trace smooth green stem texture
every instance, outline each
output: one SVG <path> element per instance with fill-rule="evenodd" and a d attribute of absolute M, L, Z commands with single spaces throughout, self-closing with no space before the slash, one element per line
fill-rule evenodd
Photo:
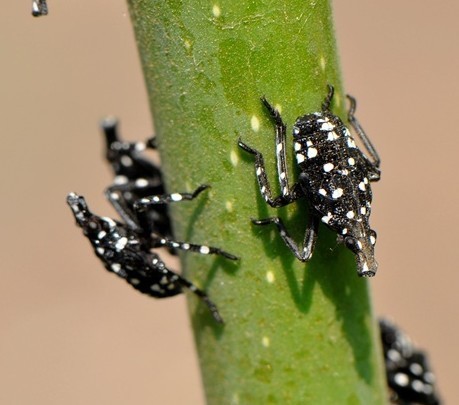
<path fill-rule="evenodd" d="M 216 324 L 203 303 L 189 293 L 190 310 L 208 404 L 385 404 L 386 395 L 378 337 L 369 297 L 368 280 L 357 277 L 354 255 L 336 242 L 336 235 L 321 225 L 314 257 L 309 263 L 300 263 L 283 243 L 274 227 L 252 226 L 250 219 L 280 215 L 296 240 L 301 241 L 308 221 L 307 202 L 300 201 L 278 210 L 271 209 L 261 198 L 255 178 L 253 157 L 237 147 L 238 138 L 263 153 L 274 193 L 279 193 L 275 172 L 274 127 L 259 98 L 264 95 L 279 110 L 288 126 L 288 162 L 292 161 L 291 126 L 297 117 L 320 109 L 329 82 L 337 88 L 332 110 L 345 119 L 345 106 L 334 39 L 330 3 L 326 0 L 215 0 L 128 0 L 147 84 L 167 187 L 170 192 L 191 191 L 201 184 L 210 184 L 211 188 L 193 201 L 173 204 L 172 213 L 176 237 L 181 240 L 217 246 L 241 257 L 236 264 L 226 259 L 190 253 L 181 256 L 186 276 L 206 291 L 218 306 L 225 321 L 224 325 Z M 288 164 L 292 185 L 297 175 L 294 165 Z"/>

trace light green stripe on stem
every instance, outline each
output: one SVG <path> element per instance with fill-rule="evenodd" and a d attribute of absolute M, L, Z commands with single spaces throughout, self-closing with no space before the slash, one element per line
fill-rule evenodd
<path fill-rule="evenodd" d="M 215 323 L 202 303 L 189 293 L 190 310 L 208 404 L 384 404 L 386 396 L 377 331 L 372 313 L 367 280 L 358 278 L 352 254 L 336 243 L 336 236 L 322 225 L 314 257 L 308 264 L 300 263 L 284 245 L 275 229 L 252 226 L 249 219 L 280 215 L 297 240 L 301 240 L 307 221 L 307 207 L 303 201 L 279 210 L 269 209 L 260 196 L 254 174 L 253 158 L 237 148 L 238 137 L 264 153 L 270 180 L 275 184 L 274 133 L 272 124 L 260 101 L 262 94 L 280 110 L 290 129 L 297 116 L 319 110 L 329 83 L 336 87 L 333 110 L 344 119 L 345 108 L 329 2 L 324 0 L 298 0 L 280 1 L 128 0 L 144 71 L 168 190 L 173 192 L 194 190 L 199 184 L 209 184 L 213 187 L 195 201 L 174 204 L 172 213 L 177 239 L 218 246 L 241 257 L 236 265 L 225 259 L 189 253 L 182 256 L 182 263 L 188 277 L 208 292 L 219 308 L 226 322 L 223 327 Z M 288 168 L 295 179 L 294 167 Z"/>

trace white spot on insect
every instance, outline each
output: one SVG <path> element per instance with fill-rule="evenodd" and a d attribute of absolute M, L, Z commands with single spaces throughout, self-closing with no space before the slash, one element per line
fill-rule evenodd
<path fill-rule="evenodd" d="M 432 384 L 435 382 L 435 377 L 433 373 L 429 371 L 428 371 L 424 373 L 424 380 L 429 383 Z"/>
<path fill-rule="evenodd" d="M 319 63 L 322 71 L 325 71 L 326 63 L 325 59 L 323 55 L 321 55 L 319 59 Z"/>
<path fill-rule="evenodd" d="M 313 145 L 312 141 L 308 140 L 306 143 L 307 148 L 308 147 L 313 146 Z"/>
<path fill-rule="evenodd" d="M 353 139 L 352 138 L 348 138 L 347 143 L 348 147 L 351 148 L 356 148 L 356 145 Z"/>
<path fill-rule="evenodd" d="M 396 373 L 394 377 L 394 380 L 399 386 L 404 387 L 408 385 L 409 384 L 409 380 L 408 376 L 404 373 Z"/>
<path fill-rule="evenodd" d="M 263 337 L 261 342 L 263 346 L 267 348 L 268 347 L 270 346 L 270 339 L 267 337 L 265 336 Z"/>
<path fill-rule="evenodd" d="M 212 12 L 214 16 L 214 17 L 218 18 L 221 14 L 221 10 L 219 6 L 215 4 L 214 6 L 213 4 Z"/>
<path fill-rule="evenodd" d="M 397 362 L 401 360 L 401 355 L 397 350 L 393 349 L 389 349 L 389 350 L 387 353 L 388 358 L 392 361 L 395 362 Z"/>
<path fill-rule="evenodd" d="M 119 193 L 113 192 L 111 193 L 110 194 L 110 198 L 114 200 L 119 200 L 120 196 L 117 194 Z"/>
<path fill-rule="evenodd" d="M 134 285 L 138 285 L 140 282 L 141 281 L 135 278 L 131 278 L 130 280 L 129 278 L 129 282 Z"/>
<path fill-rule="evenodd" d="M 156 202 L 160 201 L 160 197 L 158 196 L 153 196 L 152 201 Z M 144 200 L 148 202 L 148 200 L 146 199 Z"/>
<path fill-rule="evenodd" d="M 266 274 L 266 279 L 268 282 L 269 283 L 273 284 L 275 280 L 275 276 L 273 272 L 272 271 L 268 271 Z"/>
<path fill-rule="evenodd" d="M 362 249 L 362 243 L 359 241 L 357 241 L 357 245 L 360 250 Z"/>
<path fill-rule="evenodd" d="M 130 157 L 125 155 L 121 157 L 121 164 L 124 166 L 128 167 L 132 166 L 133 163 L 131 158 Z"/>
<path fill-rule="evenodd" d="M 100 253 L 98 254 L 103 255 L 105 253 L 105 249 L 103 247 L 99 247 L 97 248 L 96 249 L 97 253 Z"/>
<path fill-rule="evenodd" d="M 180 246 L 180 244 L 176 242 L 172 242 L 172 247 L 176 248 Z"/>
<path fill-rule="evenodd" d="M 319 190 L 319 194 L 323 195 L 324 196 L 328 195 L 327 194 L 326 190 L 322 188 L 320 189 Z"/>
<path fill-rule="evenodd" d="M 360 212 L 362 215 L 366 215 L 367 209 L 366 211 L 366 207 L 362 207 L 360 208 Z"/>
<path fill-rule="evenodd" d="M 343 130 L 345 136 L 348 137 L 352 136 L 351 135 L 349 130 L 347 129 L 349 128 L 344 128 L 344 132 Z"/>
<path fill-rule="evenodd" d="M 354 211 L 348 211 L 346 215 L 347 217 L 347 218 L 351 219 L 355 217 L 355 215 Z"/>
<path fill-rule="evenodd" d="M 251 127 L 254 132 L 258 132 L 260 127 L 260 123 L 258 117 L 254 115 L 251 118 Z"/>
<path fill-rule="evenodd" d="M 188 250 L 190 247 L 191 246 L 187 243 L 183 243 L 182 246 L 182 247 L 184 250 Z"/>
<path fill-rule="evenodd" d="M 348 164 L 351 166 L 355 165 L 355 159 L 351 157 L 349 158 L 348 159 Z"/>
<path fill-rule="evenodd" d="M 136 142 L 135 145 L 135 150 L 140 152 L 145 150 L 146 148 L 146 144 L 143 142 Z"/>
<path fill-rule="evenodd" d="M 118 175 L 119 176 L 115 176 L 114 180 L 114 184 L 119 185 L 125 184 L 129 181 L 128 180 L 126 176 Z"/>
<path fill-rule="evenodd" d="M 289 191 L 287 187 L 284 187 L 282 191 L 283 195 L 285 196 L 289 195 Z"/>
<path fill-rule="evenodd" d="M 298 127 L 294 126 L 293 128 L 293 132 L 296 136 L 297 135 L 300 133 L 300 129 Z"/>
<path fill-rule="evenodd" d="M 210 251 L 209 247 L 205 246 L 201 246 L 199 251 L 200 251 L 201 254 L 209 254 L 210 252 Z"/>
<path fill-rule="evenodd" d="M 172 201 L 181 201 L 183 197 L 182 196 L 182 195 L 178 193 L 173 193 L 175 194 L 171 194 L 171 197 Z"/>
<path fill-rule="evenodd" d="M 327 163 L 323 165 L 323 168 L 324 172 L 330 172 L 334 167 L 333 163 Z"/>
<path fill-rule="evenodd" d="M 364 182 L 360 182 L 358 186 L 361 191 L 365 191 L 366 189 L 366 187 Z"/>
<path fill-rule="evenodd" d="M 142 178 L 138 178 L 135 182 L 136 186 L 140 187 L 144 187 L 148 186 L 148 181 L 146 179 Z"/>
<path fill-rule="evenodd" d="M 341 232 L 343 236 L 344 235 L 348 233 L 348 229 L 347 228 L 343 228 Z"/>
<path fill-rule="evenodd" d="M 238 164 L 239 160 L 238 155 L 235 150 L 231 150 L 230 155 L 230 160 L 233 166 L 236 167 Z"/>
<path fill-rule="evenodd" d="M 260 176 L 262 172 L 262 168 L 261 167 L 257 167 L 256 171 L 256 175 L 259 176 Z"/>
<path fill-rule="evenodd" d="M 114 263 L 110 266 L 112 270 L 116 273 L 118 273 L 121 269 L 121 264 L 118 263 Z"/>
<path fill-rule="evenodd" d="M 232 212 L 233 210 L 233 205 L 231 201 L 226 201 L 225 203 L 225 207 L 228 212 Z"/>
<path fill-rule="evenodd" d="M 337 188 L 337 189 L 333 191 L 332 196 L 333 199 L 337 199 L 341 197 L 343 194 L 343 189 L 341 188 Z"/>
<path fill-rule="evenodd" d="M 281 152 L 283 148 L 283 144 L 282 143 L 278 143 L 276 147 L 277 153 L 280 153 Z"/>
<path fill-rule="evenodd" d="M 152 261 L 152 264 L 155 265 L 157 264 L 159 260 L 156 258 L 155 257 Z"/>
<path fill-rule="evenodd" d="M 332 217 L 333 217 L 331 212 L 329 212 L 328 211 L 327 216 L 323 216 L 321 219 L 321 221 L 327 224 L 329 223 L 330 219 L 332 219 Z"/>
<path fill-rule="evenodd" d="M 418 392 L 423 392 L 424 390 L 424 383 L 422 381 L 418 380 L 414 380 L 411 385 L 414 390 Z"/>
<path fill-rule="evenodd" d="M 297 155 L 296 153 L 296 157 L 297 163 L 301 163 L 304 162 L 305 158 L 303 154 L 298 153 Z"/>
<path fill-rule="evenodd" d="M 260 190 L 262 194 L 264 194 L 266 190 L 266 188 L 267 187 L 263 186 L 262 187 Z"/>
<path fill-rule="evenodd" d="M 285 172 L 281 172 L 280 174 L 280 178 L 283 179 L 285 179 L 286 175 Z"/>
<path fill-rule="evenodd" d="M 150 287 L 150 288 L 152 291 L 161 292 L 161 289 L 159 285 L 157 284 L 152 284 Z"/>
<path fill-rule="evenodd" d="M 339 138 L 339 136 L 335 131 L 331 131 L 328 133 L 327 140 L 329 141 L 333 141 Z"/>
<path fill-rule="evenodd" d="M 349 172 L 347 169 L 343 169 L 342 171 L 341 169 L 341 174 L 345 176 L 346 176 L 350 173 Z"/>
<path fill-rule="evenodd" d="M 364 262 L 363 266 L 362 267 L 363 272 L 365 272 L 369 271 L 369 266 L 368 268 L 367 262 Z"/>
<path fill-rule="evenodd" d="M 116 222 L 112 219 L 108 217 L 102 217 L 103 220 L 108 224 L 111 229 L 115 227 L 116 227 Z"/>
<path fill-rule="evenodd" d="M 376 241 L 376 239 L 372 234 L 370 237 L 370 241 L 372 245 L 375 245 Z"/>
<path fill-rule="evenodd" d="M 432 394 L 433 392 L 433 388 L 432 386 L 428 384 L 424 384 L 423 392 L 428 395 Z"/>
<path fill-rule="evenodd" d="M 297 142 L 295 142 L 294 146 L 294 150 L 297 151 L 301 149 L 301 144 Z"/>
<path fill-rule="evenodd" d="M 329 122 L 324 122 L 321 126 L 321 128 L 320 129 L 324 131 L 331 131 L 335 128 L 333 124 Z"/>
<path fill-rule="evenodd" d="M 128 239 L 126 237 L 122 237 L 116 242 L 115 246 L 116 250 L 120 251 L 120 250 L 124 249 L 128 242 Z"/>
<path fill-rule="evenodd" d="M 102 239 L 108 234 L 104 231 L 100 231 L 97 236 L 98 239 Z"/>
<path fill-rule="evenodd" d="M 310 147 L 309 149 L 308 147 L 307 153 L 307 157 L 309 158 L 313 158 L 317 156 L 318 152 L 316 148 Z"/>
<path fill-rule="evenodd" d="M 419 376 L 422 375 L 423 371 L 423 370 L 422 366 L 418 363 L 414 363 L 410 365 L 409 368 L 412 373 Z"/>
<path fill-rule="evenodd" d="M 369 183 L 368 178 L 365 177 L 364 179 L 364 183 L 367 184 Z"/>

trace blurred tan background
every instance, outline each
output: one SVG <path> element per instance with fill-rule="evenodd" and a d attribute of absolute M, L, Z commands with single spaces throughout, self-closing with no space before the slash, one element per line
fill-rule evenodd
<path fill-rule="evenodd" d="M 101 158 L 102 142 L 97 123 L 102 116 L 113 113 L 121 119 L 123 134 L 132 139 L 143 139 L 152 132 L 145 90 L 126 6 L 124 0 L 67 1 L 49 0 L 50 14 L 47 18 L 33 19 L 30 14 L 31 1 L 3 1 L 0 16 L 0 132 L 1 136 L 0 179 L 0 273 L 0 404 L 204 404 L 200 381 L 183 297 L 153 302 L 104 272 L 74 223 L 65 201 L 66 192 L 76 191 L 87 196 L 95 212 L 114 214 L 100 193 L 110 180 L 109 172 Z M 458 171 L 459 133 L 457 126 L 459 100 L 458 3 L 453 1 L 433 2 L 397 1 L 371 2 L 360 0 L 351 2 L 335 1 L 335 16 L 346 89 L 359 100 L 358 116 L 382 157 L 383 181 L 374 186 L 373 225 L 378 232 L 377 258 L 381 269 L 372 282 L 377 313 L 392 315 L 430 354 L 443 396 L 449 404 L 459 403 L 458 319 L 459 303 L 457 267 L 459 215 Z"/>

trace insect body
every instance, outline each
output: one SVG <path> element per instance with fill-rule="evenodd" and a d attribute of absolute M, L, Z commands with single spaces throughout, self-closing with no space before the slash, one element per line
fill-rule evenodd
<path fill-rule="evenodd" d="M 149 196 L 165 195 L 165 191 L 162 174 L 160 168 L 150 160 L 145 157 L 143 152 L 147 149 L 156 150 L 155 138 L 151 138 L 144 142 L 127 142 L 120 139 L 117 129 L 117 121 L 113 118 L 107 118 L 102 123 L 106 144 L 106 152 L 105 156 L 115 175 L 113 184 L 106 189 L 105 195 L 117 211 L 125 223 L 139 232 L 151 233 L 153 231 L 163 236 L 172 237 L 171 222 L 169 216 L 167 204 L 158 204 L 150 205 L 147 210 L 134 210 L 134 205 L 137 200 Z"/>
<path fill-rule="evenodd" d="M 275 224 L 283 240 L 299 260 L 306 261 L 311 258 L 317 236 L 320 221 L 338 233 L 338 240 L 344 243 L 356 256 L 359 276 L 374 276 L 378 266 L 374 258 L 374 247 L 376 240 L 376 233 L 370 228 L 369 221 L 372 197 L 370 182 L 379 180 L 380 176 L 378 155 L 354 115 L 356 102 L 350 96 L 351 107 L 348 115 L 349 121 L 371 156 L 372 161 L 359 150 L 349 131 L 340 119 L 331 113 L 330 106 L 334 91 L 333 87 L 329 85 L 329 92 L 322 105 L 322 111 L 299 117 L 293 127 L 294 146 L 296 161 L 300 170 L 298 181 L 290 187 L 286 163 L 286 127 L 278 111 L 271 106 L 266 99 L 261 98 L 275 124 L 277 169 L 281 192 L 278 197 L 273 197 L 267 177 L 262 154 L 239 140 L 239 146 L 255 156 L 255 165 L 257 178 L 261 194 L 269 205 L 275 208 L 287 205 L 305 196 L 310 203 L 310 219 L 305 234 L 302 248 L 292 239 L 280 218 L 274 217 L 252 221 L 257 225 Z"/>
<path fill-rule="evenodd" d="M 379 321 L 386 368 L 386 374 L 392 398 L 392 403 L 401 405 L 408 404 L 439 405 L 441 402 L 435 391 L 435 377 L 431 370 L 425 353 L 414 347 L 409 337 L 402 332 L 394 325 L 388 321 L 383 319 Z"/>
<path fill-rule="evenodd" d="M 124 279 L 136 289 L 145 294 L 158 298 L 170 297 L 181 293 L 184 289 L 188 289 L 201 298 L 208 306 L 216 321 L 223 322 L 217 308 L 204 291 L 200 290 L 188 280 L 169 269 L 157 254 L 150 249 L 164 247 L 173 251 L 180 250 L 195 252 L 206 255 L 211 254 L 222 256 L 231 260 L 237 260 L 237 257 L 218 248 L 176 241 L 171 235 L 171 225 L 167 210 L 167 203 L 192 200 L 210 186 L 201 185 L 193 193 L 181 193 L 165 194 L 161 173 L 158 167 L 144 157 L 141 152 L 147 147 L 154 148 L 154 140 L 149 140 L 147 144 L 123 142 L 119 139 L 116 129 L 116 121 L 107 120 L 103 126 L 107 142 L 107 160 L 111 163 L 115 176 L 114 184 L 108 187 L 105 194 L 119 214 L 123 221 L 116 221 L 110 218 L 97 216 L 90 211 L 84 198 L 74 193 L 68 195 L 67 202 L 73 212 L 77 225 L 82 228 L 84 234 L 89 240 L 96 254 L 103 263 L 106 269 Z M 137 208 L 136 199 L 147 202 Z"/>

